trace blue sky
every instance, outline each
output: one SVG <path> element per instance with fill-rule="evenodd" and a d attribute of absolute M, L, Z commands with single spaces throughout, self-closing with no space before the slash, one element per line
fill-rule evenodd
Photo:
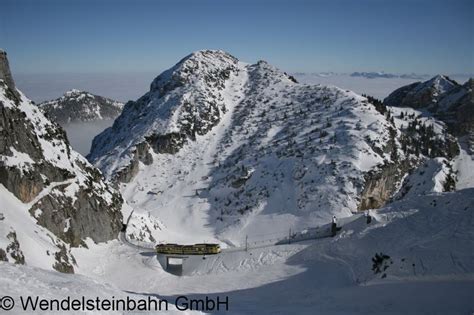
<path fill-rule="evenodd" d="M 0 48 L 7 50 L 13 71 L 17 73 L 68 72 L 84 73 L 97 72 L 161 71 L 171 66 L 184 56 L 195 50 L 210 48 L 225 50 L 242 60 L 250 62 L 264 59 L 286 71 L 293 72 L 334 71 L 338 72 L 369 71 L 436 73 L 474 73 L 474 0 L 413 0 L 409 1 L 369 0 L 280 1 L 186 0 L 87 1 L 65 0 L 3 0 L 0 15 Z"/>

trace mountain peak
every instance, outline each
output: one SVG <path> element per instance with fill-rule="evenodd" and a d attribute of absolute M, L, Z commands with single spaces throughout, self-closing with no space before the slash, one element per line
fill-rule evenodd
<path fill-rule="evenodd" d="M 430 88 L 435 90 L 435 91 L 438 95 L 449 91 L 458 86 L 459 84 L 455 81 L 444 75 L 438 74 L 429 80 L 420 85 L 419 89 Z"/>
<path fill-rule="evenodd" d="M 71 89 L 65 92 L 63 96 L 67 96 L 78 95 L 82 93 L 86 93 L 85 92 L 77 89 L 72 88 L 74 89 Z"/>
<path fill-rule="evenodd" d="M 207 49 L 202 49 L 204 50 L 199 50 L 195 51 L 188 56 L 203 57 L 208 57 L 213 56 L 217 57 L 222 56 L 231 57 L 233 56 L 229 53 L 223 50 Z"/>
<path fill-rule="evenodd" d="M 215 77 L 217 73 L 223 74 L 236 69 L 239 60 L 228 53 L 221 50 L 200 50 L 194 52 L 180 60 L 176 65 L 161 74 L 152 81 L 149 91 L 154 92 L 158 91 L 161 95 L 187 83 L 203 78 L 211 79 L 211 77 Z"/>
<path fill-rule="evenodd" d="M 447 82 L 453 85 L 457 85 L 457 82 L 454 80 L 448 77 L 447 75 L 437 74 L 429 80 L 427 81 L 430 82 Z"/>
<path fill-rule="evenodd" d="M 189 63 L 202 62 L 204 63 L 219 60 L 231 60 L 234 62 L 239 61 L 229 53 L 222 50 L 204 49 L 206 50 L 197 50 L 186 56 L 177 63 L 174 67 L 181 65 Z"/>

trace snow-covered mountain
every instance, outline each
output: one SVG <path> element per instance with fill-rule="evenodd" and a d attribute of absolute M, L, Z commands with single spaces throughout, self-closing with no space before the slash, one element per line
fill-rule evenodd
<path fill-rule="evenodd" d="M 459 85 L 458 83 L 443 75 L 438 75 L 425 82 L 416 82 L 396 90 L 387 97 L 384 101 L 386 105 L 393 106 L 412 107 L 417 108 L 435 106 L 439 101 L 443 94 L 449 92 Z"/>
<path fill-rule="evenodd" d="M 63 125 L 73 122 L 82 122 L 107 119 L 115 119 L 121 112 L 124 104 L 104 97 L 92 94 L 88 92 L 72 89 L 59 98 L 57 99 L 41 103 L 38 106 L 46 113 L 48 117 L 62 125 Z"/>
<path fill-rule="evenodd" d="M 0 221 L 0 260 L 29 264 L 47 269 L 54 269 L 65 272 L 74 272 L 75 261 L 69 250 L 71 246 L 84 246 L 86 239 L 101 242 L 116 238 L 122 226 L 122 196 L 105 182 L 100 172 L 91 165 L 83 156 L 71 149 L 65 133 L 58 124 L 48 120 L 38 108 L 8 81 L 0 80 L 0 192 L 2 221 Z"/>
<path fill-rule="evenodd" d="M 433 114 L 434 116 L 448 124 L 454 134 L 463 135 L 474 133 L 474 81 L 471 77 L 463 86 L 446 76 L 438 75 L 427 81 L 423 82 L 417 82 L 400 88 L 391 93 L 384 101 L 385 105 L 401 107 L 408 107 L 425 110 Z"/>
<path fill-rule="evenodd" d="M 417 120 L 414 112 L 401 123 L 384 105 L 374 106 L 374 100 L 334 87 L 298 84 L 287 75 L 264 61 L 248 65 L 223 51 L 206 51 L 194 52 L 153 80 L 149 92 L 135 102 L 129 102 L 111 127 L 95 138 L 89 159 L 111 179 L 122 183 L 121 191 L 134 207 L 136 213 L 150 214 L 154 221 L 149 225 L 160 226 L 152 233 L 154 240 L 186 241 L 215 238 L 232 243 L 241 242 L 242 235 L 265 231 L 278 231 L 301 228 L 326 222 L 334 215 L 347 216 L 359 210 L 379 207 L 386 203 L 399 188 L 403 177 L 426 157 L 453 157 L 458 152 L 455 142 L 446 132 L 445 128 L 432 119 Z M 402 123 L 423 126 L 404 130 Z"/>

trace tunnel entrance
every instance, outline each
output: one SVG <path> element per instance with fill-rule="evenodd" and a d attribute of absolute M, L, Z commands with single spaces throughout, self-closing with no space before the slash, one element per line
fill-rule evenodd
<path fill-rule="evenodd" d="M 183 271 L 183 263 L 184 259 L 181 257 L 179 257 L 167 256 L 166 261 L 166 270 L 170 273 L 174 274 L 175 275 L 181 276 Z"/>

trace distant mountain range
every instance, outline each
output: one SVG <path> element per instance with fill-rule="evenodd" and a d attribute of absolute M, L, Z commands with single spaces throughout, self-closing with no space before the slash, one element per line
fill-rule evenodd
<path fill-rule="evenodd" d="M 428 75 L 417 74 L 413 73 L 409 74 L 396 74 L 381 72 L 354 72 L 350 75 L 353 77 L 361 77 L 369 79 L 380 78 L 386 78 L 388 79 L 393 78 L 414 79 L 423 79 L 427 77 Z"/>
<path fill-rule="evenodd" d="M 404 74 L 388 73 L 381 71 L 379 72 L 355 72 L 349 73 L 327 72 L 298 72 L 292 73 L 296 76 L 311 76 L 324 78 L 328 77 L 337 76 L 348 76 L 356 78 L 376 79 L 378 78 L 391 79 L 400 78 L 398 79 L 420 80 L 424 80 L 429 79 L 433 75 L 425 74 L 410 73 Z M 471 77 L 473 74 L 453 74 L 452 77 L 467 78 Z"/>

